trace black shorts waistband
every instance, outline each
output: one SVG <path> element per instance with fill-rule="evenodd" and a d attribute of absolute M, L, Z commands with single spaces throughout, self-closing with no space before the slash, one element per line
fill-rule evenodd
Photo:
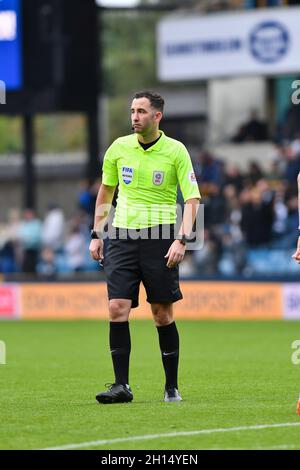
<path fill-rule="evenodd" d="M 138 229 L 132 229 L 116 227 L 112 227 L 109 234 L 109 239 L 133 239 L 131 240 L 140 239 L 174 239 L 174 234 L 175 228 L 174 224 L 162 224 L 160 225 Z"/>

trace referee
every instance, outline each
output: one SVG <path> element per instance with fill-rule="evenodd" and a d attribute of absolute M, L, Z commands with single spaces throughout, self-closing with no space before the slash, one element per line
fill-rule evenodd
<path fill-rule="evenodd" d="M 115 382 L 105 391 L 96 396 L 97 401 L 102 404 L 129 402 L 134 398 L 129 383 L 129 362 L 131 343 L 128 319 L 131 309 L 138 307 L 139 283 L 143 282 L 158 334 L 166 380 L 164 392 L 164 402 L 178 402 L 182 400 L 178 387 L 179 336 L 173 317 L 173 303 L 183 298 L 179 285 L 179 264 L 184 258 L 186 247 L 186 239 L 191 233 L 199 205 L 200 194 L 189 154 L 182 143 L 166 136 L 158 127 L 163 115 L 164 100 L 157 92 L 143 91 L 134 94 L 131 109 L 131 118 L 133 134 L 116 139 L 105 153 L 103 164 L 103 178 L 96 202 L 94 227 L 91 233 L 90 253 L 93 259 L 103 261 L 107 282 L 110 326 L 109 339 L 115 378 Z M 109 211 L 117 184 L 119 188 L 113 225 L 116 236 L 110 239 L 108 249 L 104 260 L 103 247 L 103 234 Z M 176 220 L 177 185 L 179 184 L 185 203 L 182 223 L 177 236 L 173 231 Z"/>

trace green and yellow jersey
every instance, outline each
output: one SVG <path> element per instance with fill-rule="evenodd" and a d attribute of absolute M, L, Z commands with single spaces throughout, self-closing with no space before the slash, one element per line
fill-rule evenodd
<path fill-rule="evenodd" d="M 113 142 L 105 154 L 103 164 L 103 174 L 102 183 L 109 186 L 115 186 L 119 184 L 119 190 L 115 216 L 113 222 L 113 227 L 139 229 L 162 224 L 174 224 L 176 220 L 177 187 L 178 183 L 185 201 L 192 198 L 200 198 L 200 194 L 189 153 L 182 143 L 166 136 L 161 130 L 161 137 L 155 144 L 145 151 L 138 142 L 138 136 L 134 134 L 119 138 Z"/>

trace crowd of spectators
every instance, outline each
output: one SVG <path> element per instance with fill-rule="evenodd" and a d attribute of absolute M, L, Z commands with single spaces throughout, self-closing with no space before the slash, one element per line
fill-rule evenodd
<path fill-rule="evenodd" d="M 0 226 L 0 272 L 5 274 L 9 273 L 22 272 L 26 274 L 37 274 L 43 277 L 53 277 L 60 272 L 82 272 L 93 268 L 93 264 L 89 262 L 88 253 L 88 244 L 90 229 L 92 223 L 96 197 L 99 184 L 95 184 L 91 187 L 83 183 L 82 187 L 78 195 L 78 208 L 74 216 L 67 221 L 63 210 L 53 203 L 49 204 L 47 211 L 42 221 L 33 210 L 27 208 L 22 212 L 16 209 L 9 211 L 8 221 Z"/>
<path fill-rule="evenodd" d="M 180 268 L 182 276 L 239 276 L 245 274 L 251 274 L 252 260 L 255 254 L 259 254 L 258 264 L 264 255 L 265 271 L 270 273 L 274 267 L 268 265 L 271 253 L 283 253 L 284 258 L 274 258 L 277 270 L 282 259 L 294 266 L 298 266 L 290 260 L 290 254 L 296 246 L 299 222 L 297 188 L 297 176 L 300 170 L 300 134 L 287 144 L 277 144 L 274 148 L 274 158 L 267 172 L 255 159 L 249 165 L 247 171 L 242 173 L 238 166 L 227 164 L 216 156 L 206 151 L 201 152 L 194 163 L 195 172 L 201 191 L 205 222 L 203 249 L 188 251 Z M 77 272 L 97 269 L 95 263 L 89 259 L 88 247 L 89 243 L 89 232 L 92 225 L 95 204 L 99 183 L 90 186 L 83 184 L 78 196 L 78 210 L 72 218 L 66 221 L 63 210 L 52 203 L 42 221 L 32 210 L 27 209 L 21 214 L 16 210 L 10 211 L 7 223 L 0 225 L 0 272 L 5 273 L 21 272 L 28 273 L 37 273 L 42 276 L 54 276 L 60 271 Z"/>
<path fill-rule="evenodd" d="M 296 247 L 299 231 L 299 221 L 297 176 L 300 171 L 300 133 L 295 139 L 288 143 L 277 144 L 274 149 L 274 157 L 270 166 L 267 171 L 255 160 L 249 164 L 246 172 L 242 173 L 237 166 L 226 164 L 208 152 L 201 152 L 195 165 L 195 171 L 201 190 L 205 216 L 204 246 L 203 250 L 197 250 L 187 257 L 183 266 L 187 274 L 215 275 L 216 274 L 237 276 L 254 272 L 256 267 L 252 261 L 256 256 L 260 268 L 258 272 L 272 274 L 278 272 L 284 273 L 284 267 L 277 264 L 283 261 L 287 270 L 294 271 L 295 266 L 289 256 Z M 267 265 L 272 259 L 272 265 Z M 260 265 L 264 262 L 265 266 Z"/>

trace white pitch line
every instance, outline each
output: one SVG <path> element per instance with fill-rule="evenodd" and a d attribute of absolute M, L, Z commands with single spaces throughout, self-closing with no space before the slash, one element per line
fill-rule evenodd
<path fill-rule="evenodd" d="M 279 449 L 277 450 L 284 449 L 282 450 L 291 449 L 299 449 L 300 447 L 300 443 L 298 444 L 286 444 L 269 446 L 265 446 L 247 447 L 248 448 L 242 447 L 214 447 L 206 448 L 203 450 L 272 450 Z"/>
<path fill-rule="evenodd" d="M 292 449 L 299 449 L 300 447 L 300 443 L 298 444 L 287 444 L 277 445 L 265 447 L 258 447 L 257 450 L 272 450 L 279 449 L 277 450 L 283 449 L 281 450 Z"/>
<path fill-rule="evenodd" d="M 295 422 L 289 423 L 268 424 L 236 427 L 226 428 L 204 429 L 200 430 L 176 432 L 170 433 L 152 434 L 111 439 L 102 440 L 98 440 L 86 442 L 72 444 L 68 444 L 60 446 L 46 448 L 42 450 L 68 450 L 88 447 L 92 447 L 118 443 L 127 442 L 150 440 L 163 438 L 167 438 L 189 436 L 208 434 L 219 433 L 243 431 L 267 429 L 300 426 L 300 422 Z"/>

